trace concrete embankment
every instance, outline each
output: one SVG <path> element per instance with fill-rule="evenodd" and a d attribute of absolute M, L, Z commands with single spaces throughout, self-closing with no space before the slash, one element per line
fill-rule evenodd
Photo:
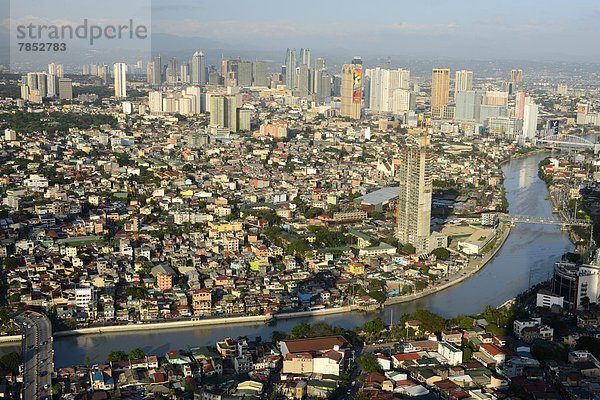
<path fill-rule="evenodd" d="M 60 337 L 82 335 L 91 335 L 108 333 L 129 332 L 162 329 L 170 329 L 196 327 L 220 325 L 230 324 L 257 323 L 264 323 L 268 321 L 268 317 L 262 315 L 258 316 L 248 316 L 213 318 L 207 318 L 196 320 L 133 324 L 84 328 L 64 331 L 55 332 L 53 337 Z M 319 310 L 276 314 L 276 319 L 289 319 L 337 314 L 353 311 L 355 308 L 351 306 L 346 306 L 342 307 L 330 308 Z M 0 343 L 20 342 L 22 336 L 18 335 L 0 337 Z"/>
<path fill-rule="evenodd" d="M 20 342 L 22 338 L 21 335 L 11 335 L 9 336 L 0 336 L 0 343 L 5 343 Z"/>
<path fill-rule="evenodd" d="M 264 323 L 268 317 L 262 316 L 244 316 L 236 317 L 210 318 L 195 320 L 177 321 L 167 322 L 151 323 L 133 324 L 109 326 L 84 328 L 65 331 L 61 331 L 54 333 L 54 337 L 95 334 L 138 331 L 145 330 L 168 329 L 190 327 L 211 326 L 216 325 L 240 323 Z"/>
<path fill-rule="evenodd" d="M 443 290 L 458 284 L 471 277 L 483 268 L 488 262 L 492 260 L 497 253 L 502 247 L 509 235 L 511 230 L 510 226 L 503 228 L 502 235 L 498 243 L 497 243 L 489 254 L 485 255 L 483 259 L 478 263 L 468 267 L 468 272 L 463 275 L 459 275 L 452 278 L 447 282 L 440 285 L 429 288 L 415 294 L 406 296 L 400 296 L 388 298 L 385 303 L 386 306 L 396 304 L 407 302 L 422 298 L 432 294 Z"/>

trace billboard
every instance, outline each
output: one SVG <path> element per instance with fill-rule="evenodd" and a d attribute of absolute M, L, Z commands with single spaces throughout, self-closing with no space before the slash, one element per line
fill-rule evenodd
<path fill-rule="evenodd" d="M 548 129 L 551 134 L 556 135 L 559 133 L 559 120 L 549 120 L 548 123 Z"/>
<path fill-rule="evenodd" d="M 360 68 L 354 68 L 353 71 L 353 103 L 361 103 L 362 99 L 362 69 Z"/>

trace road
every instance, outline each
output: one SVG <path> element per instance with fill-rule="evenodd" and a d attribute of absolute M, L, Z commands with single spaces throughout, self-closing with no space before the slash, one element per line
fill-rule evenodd
<path fill-rule="evenodd" d="M 36 312 L 26 311 L 16 316 L 15 321 L 20 326 L 22 333 L 22 371 L 23 379 L 22 398 L 27 400 L 32 399 L 45 400 L 51 398 L 51 383 L 52 373 L 54 369 L 53 354 L 53 342 L 51 324 L 49 319 L 44 315 Z"/>

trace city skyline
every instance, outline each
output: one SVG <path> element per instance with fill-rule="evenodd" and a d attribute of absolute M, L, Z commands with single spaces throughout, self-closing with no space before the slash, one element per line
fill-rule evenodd
<path fill-rule="evenodd" d="M 595 20 L 600 14 L 600 6 L 591 1 L 579 2 L 565 7 L 563 2 L 548 1 L 542 9 L 536 1 L 522 1 L 516 10 L 513 2 L 497 3 L 483 8 L 473 1 L 442 3 L 427 1 L 414 4 L 403 2 L 380 1 L 369 7 L 360 7 L 360 13 L 355 13 L 358 3 L 320 2 L 309 1 L 304 8 L 294 8 L 294 12 L 286 12 L 286 8 L 270 0 L 261 2 L 262 7 L 243 2 L 234 2 L 235 7 L 182 0 L 166 4 L 156 0 L 152 6 L 153 33 L 203 38 L 225 45 L 231 45 L 246 49 L 267 50 L 307 47 L 319 51 L 346 49 L 367 54 L 403 54 L 414 57 L 439 57 L 487 59 L 563 60 L 567 58 L 580 61 L 600 61 L 600 56 L 589 53 L 589 46 L 596 42 L 600 35 L 595 28 Z"/>

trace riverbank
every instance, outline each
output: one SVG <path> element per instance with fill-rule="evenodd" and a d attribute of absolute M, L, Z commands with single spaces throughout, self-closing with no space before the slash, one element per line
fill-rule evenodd
<path fill-rule="evenodd" d="M 447 282 L 431 287 L 419 292 L 411 295 L 394 297 L 388 298 L 385 303 L 386 306 L 391 305 L 398 304 L 419 299 L 441 291 L 456 285 L 470 278 L 481 270 L 486 264 L 490 262 L 502 247 L 510 235 L 511 229 L 510 225 L 505 225 L 502 229 L 500 240 L 496 244 L 490 253 L 486 254 L 480 261 L 471 260 L 465 269 L 467 270 L 450 278 Z"/>
<path fill-rule="evenodd" d="M 194 320 L 131 324 L 84 328 L 55 332 L 53 337 L 61 337 L 85 335 L 96 335 L 108 333 L 133 332 L 138 331 L 168 329 L 180 328 L 201 327 L 220 325 L 228 325 L 250 323 L 256 324 L 263 323 L 268 323 L 271 317 L 262 315 L 258 316 L 248 316 L 213 318 L 206 318 Z M 279 320 L 323 316 L 351 312 L 356 309 L 353 305 L 319 310 L 284 313 L 277 314 L 275 318 Z M 0 343 L 16 343 L 21 341 L 21 335 L 12 335 L 0 337 Z"/>

